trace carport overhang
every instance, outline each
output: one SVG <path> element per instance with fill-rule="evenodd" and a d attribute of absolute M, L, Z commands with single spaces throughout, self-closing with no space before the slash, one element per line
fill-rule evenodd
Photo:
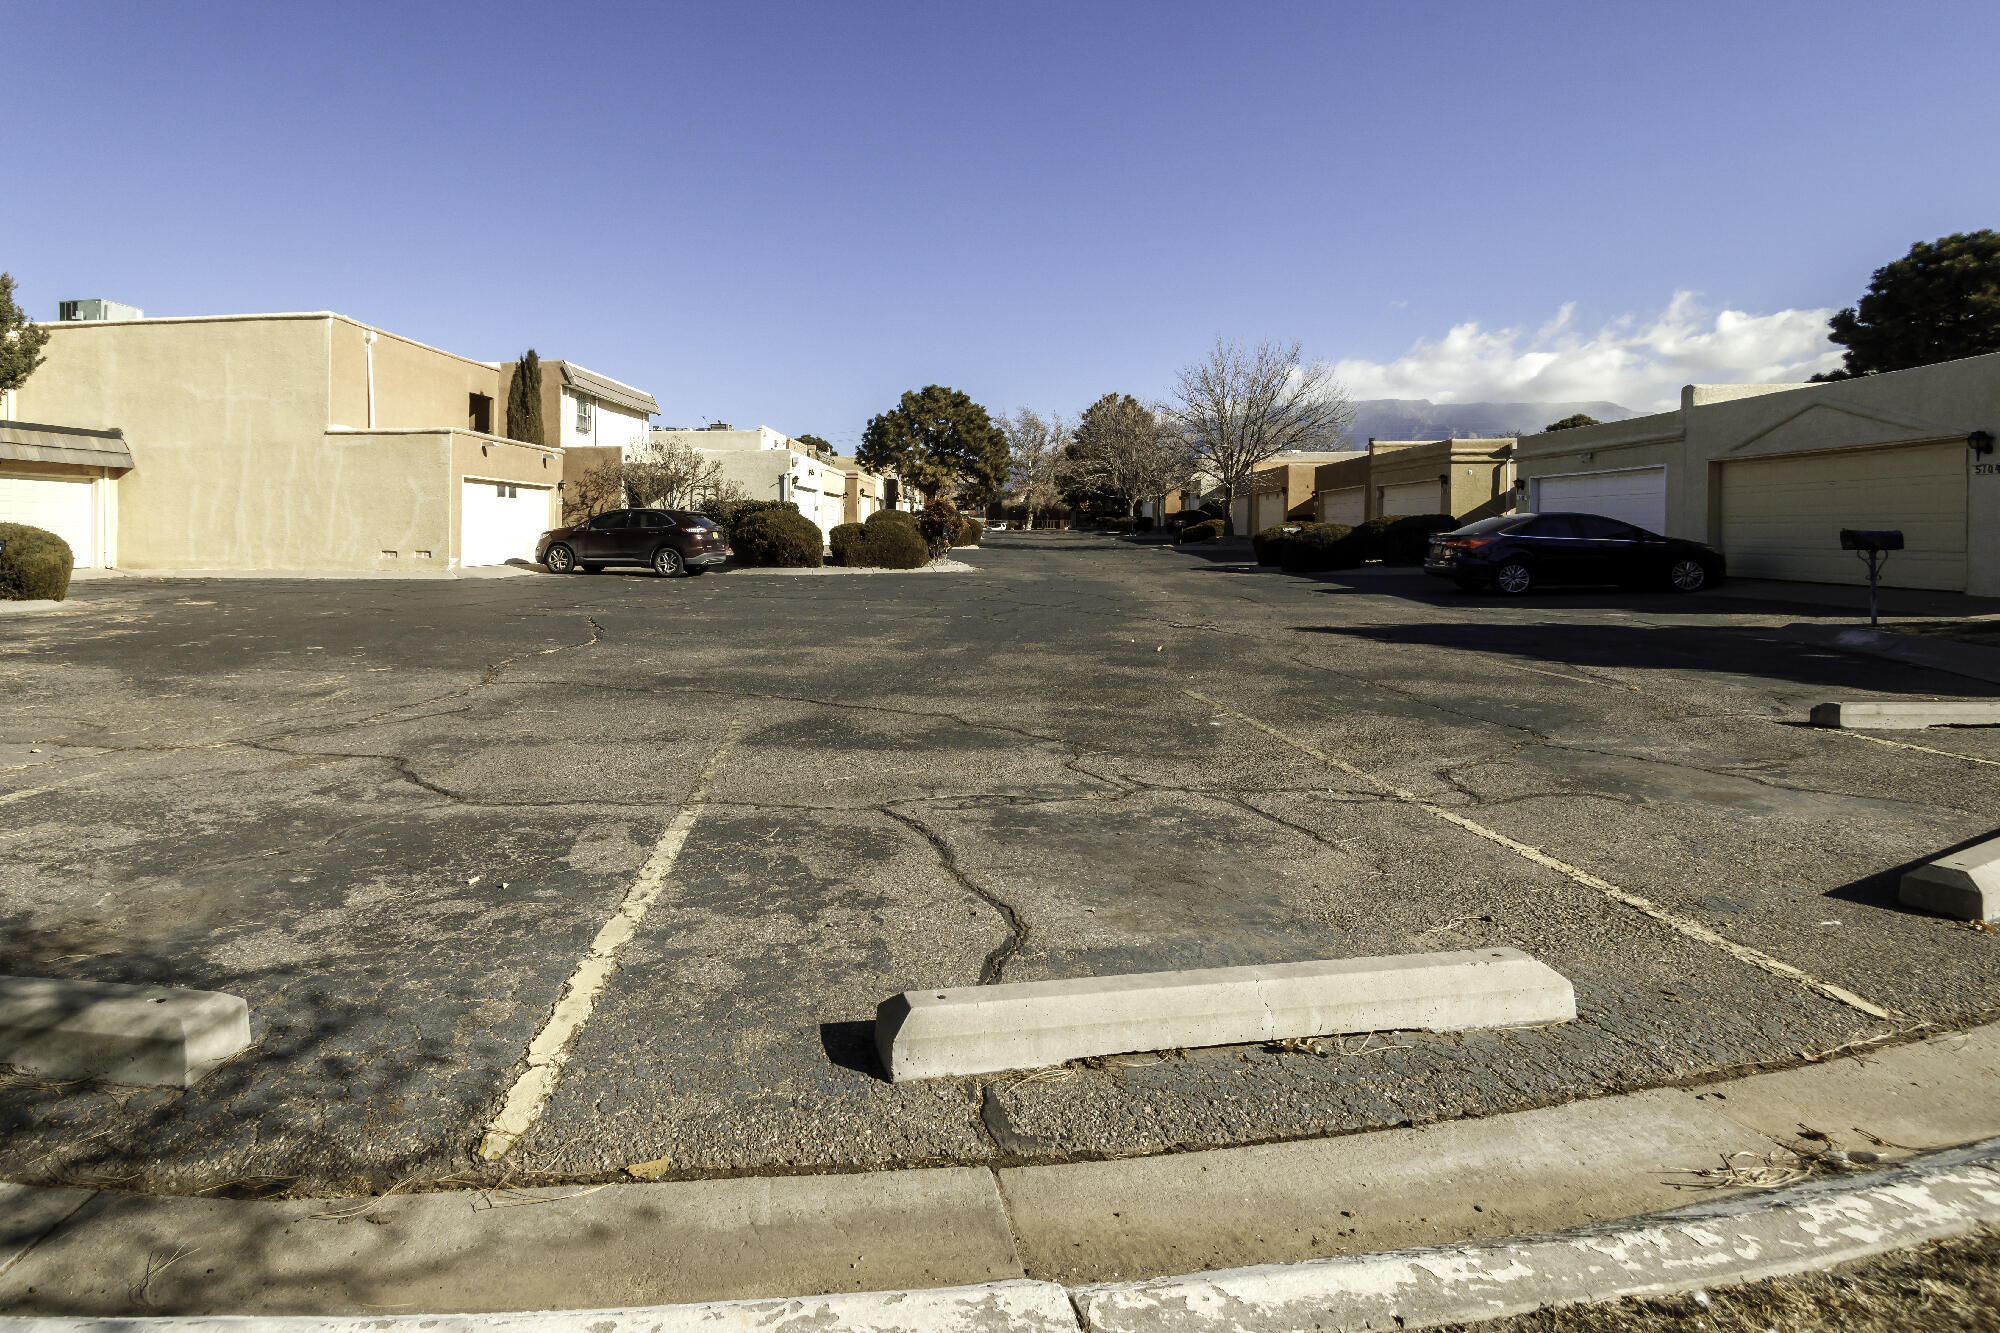
<path fill-rule="evenodd" d="M 103 431 L 36 423 L 0 421 L 0 466 L 25 465 L 24 471 L 59 471 L 82 470 L 94 476 L 128 471 L 135 465 L 121 430 Z"/>

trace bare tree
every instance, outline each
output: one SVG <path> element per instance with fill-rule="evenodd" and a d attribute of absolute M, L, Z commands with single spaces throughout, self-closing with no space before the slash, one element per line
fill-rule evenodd
<path fill-rule="evenodd" d="M 621 467 L 617 462 L 606 460 L 566 470 L 562 497 L 564 522 L 572 524 L 577 523 L 609 510 L 620 508 L 625 503 L 624 484 Z"/>
<path fill-rule="evenodd" d="M 1066 450 L 1059 470 L 1061 481 L 1072 496 L 1115 502 L 1128 517 L 1142 502 L 1162 502 L 1167 492 L 1190 485 L 1197 463 L 1185 435 L 1162 410 L 1145 405 L 1129 395 L 1106 394 L 1085 411 L 1077 426 L 1073 444 Z"/>
<path fill-rule="evenodd" d="M 1008 441 L 1010 465 L 1007 498 L 1027 510 L 1028 526 L 1033 529 L 1036 515 L 1057 506 L 1061 501 L 1057 468 L 1072 437 L 1072 428 L 1060 413 L 1051 413 L 1046 419 L 1031 409 L 1022 407 L 1011 416 L 1001 415 L 996 422 Z"/>
<path fill-rule="evenodd" d="M 676 509 L 691 509 L 714 498 L 723 481 L 721 460 L 703 456 L 693 445 L 673 437 L 639 450 L 622 468 L 625 489 L 636 507 Z"/>
<path fill-rule="evenodd" d="M 1324 363 L 1303 363 L 1298 342 L 1283 346 L 1264 341 L 1251 351 L 1219 337 L 1208 356 L 1180 371 L 1171 416 L 1203 472 L 1213 476 L 1231 501 L 1246 494 L 1255 466 L 1285 451 L 1336 449 L 1342 444 L 1353 413 L 1348 395 Z M 1233 504 L 1225 530 L 1234 533 Z"/>

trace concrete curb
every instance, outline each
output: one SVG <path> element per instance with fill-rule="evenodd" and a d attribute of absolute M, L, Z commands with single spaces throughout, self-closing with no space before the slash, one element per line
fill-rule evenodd
<path fill-rule="evenodd" d="M 2000 683 L 2000 651 L 1946 639 L 1884 631 L 1864 626 L 1834 626 L 1797 623 L 1778 628 L 1777 635 L 1792 642 L 1892 660 L 1939 670 L 1982 681 Z"/>
<path fill-rule="evenodd" d="M 216 1316 L 137 1318 L 0 1318 L 0 1329 L 10 1333 L 120 1333 L 156 1330 L 160 1333 L 461 1333 L 688 1333 L 740 1330 L 744 1333 L 804 1333 L 834 1329 L 863 1333 L 1077 1333 L 1076 1317 L 1065 1289 L 1054 1283 L 1018 1280 L 964 1287 L 617 1309 L 485 1314 L 333 1316 Z"/>
<path fill-rule="evenodd" d="M 1226 1328 L 1233 1333 L 1303 1329 L 1417 1328 L 1495 1318 L 1560 1304 L 1593 1302 L 1755 1280 L 1867 1257 L 2000 1221 L 2000 1139 L 1990 1141 L 1860 1179 L 1832 1179 L 1567 1233 L 1525 1237 L 1492 1244 L 1442 1247 L 1086 1287 L 1072 1293 L 1086 1333 L 1125 1333 Z"/>
<path fill-rule="evenodd" d="M 1090 1315 L 1096 1328 L 1267 1327 L 1299 1302 L 1324 1301 L 1306 1323 L 1372 1318 L 1355 1300 L 1393 1297 L 1405 1321 L 1491 1315 L 1496 1301 L 1562 1302 L 1739 1280 L 1897 1247 L 2000 1217 L 2000 1023 L 1897 1045 L 1859 1044 L 1861 1054 L 1686 1088 L 1659 1088 L 1533 1110 L 1343 1137 L 1033 1167 L 914 1168 L 890 1172 L 402 1194 L 363 1199 L 242 1201 L 0 1184 L 0 1312 L 0 1332 L 291 1327 L 303 1329 L 500 1328 L 747 1327 L 804 1318 L 867 1329 L 957 1327 L 1048 1329 L 1051 1297 Z M 1843 1144 L 1862 1162 L 1864 1144 L 1897 1163 L 1778 1193 L 1731 1192 L 1686 1209 L 1686 1187 L 1726 1185 L 1713 1164 L 1747 1159 L 1828 1171 Z M 1485 1294 L 1476 1309 L 1438 1306 L 1447 1286 Z"/>
<path fill-rule="evenodd" d="M 1758 1280 L 1864 1258 L 2000 1222 L 2000 1138 L 1863 1175 L 1831 1178 L 1622 1222 L 1474 1245 L 1445 1246 L 1069 1288 L 1050 1282 L 1018 1280 L 959 1287 L 617 1309 L 444 1315 L 109 1317 L 0 1318 L 0 1333 L 239 1333 L 252 1328 L 280 1333 L 675 1333 L 679 1330 L 800 1330 L 834 1328 L 885 1333 L 1211 1333 L 1289 1333 L 1293 1330 L 1417 1328 L 1494 1318 L 1541 1308 Z"/>

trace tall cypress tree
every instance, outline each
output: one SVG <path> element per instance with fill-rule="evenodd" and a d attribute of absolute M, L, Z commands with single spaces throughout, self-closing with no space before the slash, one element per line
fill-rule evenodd
<path fill-rule="evenodd" d="M 538 445 L 546 443 L 542 406 L 542 375 L 537 353 L 531 347 L 517 363 L 508 396 L 507 413 L 507 436 L 512 439 Z"/>

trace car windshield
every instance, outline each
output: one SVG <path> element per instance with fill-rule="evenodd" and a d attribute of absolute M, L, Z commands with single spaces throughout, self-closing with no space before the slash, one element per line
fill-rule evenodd
<path fill-rule="evenodd" d="M 712 520 L 704 516 L 696 514 L 675 514 L 675 518 L 682 527 L 714 530 L 716 526 Z"/>

